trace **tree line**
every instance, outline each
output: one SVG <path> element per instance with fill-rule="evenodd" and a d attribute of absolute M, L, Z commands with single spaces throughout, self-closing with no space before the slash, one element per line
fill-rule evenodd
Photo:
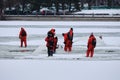
<path fill-rule="evenodd" d="M 54 4 L 57 11 L 59 10 L 59 6 L 61 6 L 58 4 L 61 4 L 63 11 L 65 9 L 65 5 L 66 3 L 69 7 L 69 12 L 71 8 L 72 3 L 73 5 L 74 3 L 74 7 L 78 10 L 80 10 L 84 8 L 83 4 L 84 6 L 84 3 L 88 3 L 88 9 L 91 9 L 91 7 L 95 1 L 98 1 L 96 0 L 0 0 L 0 2 L 2 5 L 0 6 L 7 7 L 5 6 L 9 7 L 21 4 L 23 7 L 22 7 L 24 11 L 25 5 L 26 4 L 31 4 L 32 6 L 32 10 L 37 9 L 35 10 L 39 10 L 40 6 L 49 7 L 53 5 L 51 4 Z M 106 0 L 108 4 L 107 3 L 108 7 L 111 7 L 112 3 L 114 0 Z"/>
<path fill-rule="evenodd" d="M 22 11 L 24 11 L 26 6 L 26 4 L 31 4 L 31 10 L 35 10 L 39 11 L 40 7 L 40 6 L 45 7 L 49 7 L 53 6 L 53 3 L 55 8 L 56 8 L 56 12 L 59 12 L 59 8 L 61 5 L 62 10 L 66 10 L 65 9 L 66 6 L 64 5 L 70 6 L 68 8 L 68 9 L 70 12 L 73 4 L 74 6 L 74 8 L 78 11 L 82 10 L 84 8 L 84 4 L 87 3 L 88 5 L 88 9 L 92 9 L 91 8 L 94 2 L 95 4 L 95 1 L 101 1 L 99 0 L 0 0 L 0 15 L 2 15 L 2 10 L 6 8 L 7 6 L 10 10 L 14 5 L 14 7 L 19 8 L 19 5 L 22 5 Z M 104 0 L 102 1 L 107 1 L 107 5 L 110 9 L 111 8 L 114 1 L 115 0 Z"/>

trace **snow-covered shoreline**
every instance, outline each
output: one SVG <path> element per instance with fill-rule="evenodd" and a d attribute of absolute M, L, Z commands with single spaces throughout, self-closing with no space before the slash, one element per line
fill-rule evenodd
<path fill-rule="evenodd" d="M 83 10 L 79 12 L 75 12 L 72 14 L 108 14 L 112 15 L 115 14 L 119 14 L 120 16 L 120 9 L 94 9 L 92 10 Z"/>

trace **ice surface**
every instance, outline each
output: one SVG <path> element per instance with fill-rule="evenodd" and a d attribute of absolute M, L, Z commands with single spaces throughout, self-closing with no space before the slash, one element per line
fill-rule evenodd
<path fill-rule="evenodd" d="M 25 21 L 0 21 L 0 73 L 0 80 L 119 80 L 120 78 L 119 73 L 120 75 L 120 69 L 119 71 L 120 63 L 120 36 L 120 22 L 78 22 L 80 21 L 72 22 L 61 22 L 63 21 L 57 22 L 58 21 L 53 22 Z M 57 50 L 56 55 L 55 53 L 53 57 L 47 57 L 47 52 L 44 39 L 46 36 L 47 31 L 49 30 L 54 27 L 55 27 L 56 31 L 56 36 L 58 36 L 59 41 L 58 43 L 60 47 Z M 64 52 L 63 47 L 63 38 L 61 34 L 61 33 L 66 32 L 68 31 L 70 27 L 73 27 L 74 31 L 74 36 L 73 51 L 69 53 L 68 52 Z M 91 32 L 95 32 L 94 33 L 97 39 L 97 45 L 95 49 L 95 53 L 93 58 L 86 58 L 85 55 L 87 48 L 87 41 L 89 36 Z M 28 33 L 28 47 L 26 48 L 21 48 L 19 47 L 20 43 L 18 36 L 18 35 L 21 25 L 24 26 Z M 103 38 L 102 40 L 98 37 L 102 34 Z"/>
<path fill-rule="evenodd" d="M 59 53 L 60 54 L 69 54 L 65 52 L 64 53 L 63 46 L 64 48 L 62 33 L 68 32 L 71 27 L 73 27 L 74 31 L 73 50 L 70 54 L 76 54 L 78 54 L 74 56 L 78 56 L 80 55 L 80 57 L 75 57 L 72 55 L 70 58 L 75 60 L 80 58 L 81 57 L 83 57 L 82 60 L 88 60 L 85 58 L 85 54 L 87 49 L 87 41 L 89 36 L 92 31 L 96 37 L 97 41 L 97 46 L 95 49 L 95 56 L 98 56 L 98 54 L 102 54 L 103 57 L 103 54 L 107 55 L 108 57 L 105 59 L 101 57 L 98 59 L 94 57 L 95 58 L 91 60 L 105 60 L 109 58 L 109 60 L 119 60 L 119 58 L 114 57 L 110 58 L 108 54 L 109 53 L 115 54 L 119 54 L 120 48 L 120 36 L 120 22 L 100 22 L 90 21 L 92 22 L 84 21 L 64 21 L 66 22 L 60 21 L 51 21 L 53 22 L 45 21 L 0 21 L 0 30 L 1 30 L 0 34 L 1 56 L 2 54 L 1 58 L 6 59 L 6 58 L 21 59 L 46 59 L 40 54 L 45 54 L 46 57 L 47 55 L 46 44 L 45 40 L 44 40 L 46 36 L 48 31 L 52 28 L 55 28 L 56 32 L 56 37 L 57 35 L 59 40 L 58 42 L 59 48 L 54 56 L 56 57 L 54 59 L 65 59 L 63 56 L 59 56 Z M 27 38 L 28 48 L 22 48 L 22 49 L 19 47 L 20 43 L 20 41 L 18 37 L 21 25 L 24 25 L 21 27 L 25 27 L 26 30 L 28 34 Z M 32 54 L 30 55 L 26 56 L 18 56 L 19 55 L 18 53 L 24 54 L 20 51 L 25 51 L 27 52 Z M 104 39 L 100 39 L 99 36 L 102 36 L 103 38 Z M 66 58 L 66 59 L 70 59 L 69 58 L 64 55 Z M 15 56 L 12 57 L 11 54 Z M 18 54 L 17 56 L 16 56 L 14 55 Z M 70 26 L 71 25 L 73 26 Z M 42 57 L 44 58 L 41 58 Z"/>
<path fill-rule="evenodd" d="M 3 80 L 36 80 L 119 80 L 120 78 L 119 74 L 120 74 L 119 68 L 120 66 L 120 62 L 118 61 L 85 61 L 61 61 L 43 60 L 10 60 L 3 61 L 5 60 L 0 60 L 0 79 Z"/>

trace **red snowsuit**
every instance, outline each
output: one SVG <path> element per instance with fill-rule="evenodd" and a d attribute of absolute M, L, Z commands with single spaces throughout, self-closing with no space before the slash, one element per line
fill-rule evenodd
<path fill-rule="evenodd" d="M 65 46 L 64 47 L 64 51 L 71 51 L 72 43 L 71 45 L 71 40 L 68 39 L 68 33 L 63 33 L 64 41 Z"/>
<path fill-rule="evenodd" d="M 50 43 L 48 43 L 52 41 L 54 43 L 54 37 L 46 37 L 45 40 L 47 42 L 46 47 L 51 47 Z M 51 46 L 53 47 L 54 44 Z M 52 49 L 53 49 L 54 48 L 52 48 Z"/>
<path fill-rule="evenodd" d="M 93 36 L 95 35 L 90 35 L 90 37 L 89 37 L 87 46 L 88 48 L 86 53 L 86 57 L 90 57 L 88 56 L 93 57 L 94 51 L 94 49 L 96 45 L 97 44 L 93 45 L 93 40 L 97 41 L 95 40 L 97 39 Z"/>
<path fill-rule="evenodd" d="M 21 28 L 20 32 L 19 33 L 19 38 L 21 41 L 21 45 L 19 46 L 23 47 L 23 42 L 26 48 L 27 46 L 27 40 L 26 42 L 27 38 L 27 34 L 24 28 Z"/>
<path fill-rule="evenodd" d="M 47 42 L 46 46 L 48 50 L 48 56 L 53 56 L 54 50 L 54 34 L 50 31 L 49 30 L 48 35 L 45 39 L 46 43 Z"/>
<path fill-rule="evenodd" d="M 69 33 L 71 37 L 71 40 L 73 40 L 73 30 L 70 29 Z"/>
<path fill-rule="evenodd" d="M 56 52 L 58 39 L 56 36 L 54 39 L 54 54 Z"/>
<path fill-rule="evenodd" d="M 69 32 L 68 31 L 70 43 L 71 45 L 71 49 L 72 49 L 73 37 L 73 28 L 71 28 Z"/>

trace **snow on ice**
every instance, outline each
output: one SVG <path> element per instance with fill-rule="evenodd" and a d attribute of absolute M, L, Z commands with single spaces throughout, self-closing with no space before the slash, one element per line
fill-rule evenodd
<path fill-rule="evenodd" d="M 89 60 L 89 59 L 86 58 L 85 55 L 87 48 L 87 41 L 89 36 L 91 32 L 93 32 L 97 39 L 97 46 L 95 49 L 95 54 L 93 58 L 91 60 L 120 60 L 119 52 L 120 50 L 120 41 L 119 43 L 120 37 L 120 30 L 119 25 L 120 27 L 120 22 L 97 22 L 93 21 L 89 22 L 85 21 L 79 22 L 81 21 L 64 21 L 66 22 L 58 21 L 51 21 L 53 22 L 44 21 L 38 22 L 40 21 L 1 21 L 0 24 L 0 31 L 1 29 L 0 35 L 1 54 L 0 58 L 3 59 L 26 59 L 48 59 L 50 58 L 46 58 L 47 54 L 46 45 L 45 47 L 46 42 L 44 40 L 46 36 L 48 31 L 52 28 L 55 28 L 56 30 L 56 37 L 57 35 L 59 40 L 58 43 L 59 47 L 57 50 L 57 52 L 52 59 L 63 59 L 79 60 Z M 68 31 L 72 26 L 74 30 L 73 50 L 73 51 L 69 53 L 64 52 L 63 48 L 64 46 L 63 42 L 63 38 L 61 34 Z M 26 30 L 28 34 L 28 41 L 27 39 L 28 47 L 26 48 L 21 48 L 19 47 L 20 43 L 18 36 L 19 35 L 20 27 L 25 27 Z M 103 36 L 103 39 L 100 39 L 99 36 Z M 67 54 L 71 54 L 73 55 L 69 55 L 69 59 Z M 66 59 L 65 57 L 66 55 Z M 109 55 L 110 54 L 112 55 Z"/>
<path fill-rule="evenodd" d="M 119 74 L 120 74 L 119 68 L 120 66 L 120 22 L 97 22 L 91 21 L 89 22 L 85 21 L 79 22 L 81 21 L 51 21 L 53 22 L 44 21 L 38 22 L 40 21 L 0 21 L 0 73 L 0 80 L 119 80 L 120 78 Z M 55 28 L 56 30 L 56 36 L 58 36 L 59 42 L 58 41 L 59 47 L 57 50 L 56 54 L 53 55 L 53 57 L 47 57 L 47 52 L 44 39 L 47 35 L 47 31 L 51 29 L 51 28 Z M 64 52 L 63 47 L 64 46 L 63 42 L 63 38 L 61 34 L 68 31 L 72 26 L 74 30 L 73 51 L 69 53 Z M 94 57 L 92 58 L 86 58 L 85 55 L 87 48 L 87 41 L 89 36 L 91 32 L 93 32 L 97 39 L 97 45 L 95 49 Z M 28 47 L 26 48 L 21 48 L 19 47 L 20 43 L 18 36 L 19 32 L 21 26 L 25 28 L 28 34 Z M 101 34 L 103 38 L 103 39 L 98 38 Z"/>

